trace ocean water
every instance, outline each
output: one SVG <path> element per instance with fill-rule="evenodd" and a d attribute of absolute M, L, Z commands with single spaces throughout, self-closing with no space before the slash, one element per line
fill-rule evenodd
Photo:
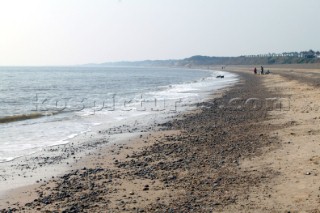
<path fill-rule="evenodd" d="M 112 125 L 126 124 L 128 119 L 134 117 L 141 121 L 149 115 L 169 113 L 170 115 L 186 110 L 193 104 L 198 102 L 216 90 L 227 86 L 237 81 L 237 76 L 226 72 L 175 68 L 108 67 L 0 67 L 0 163 L 39 151 L 45 147 L 67 143 L 72 138 L 89 131 L 97 125 Z M 215 78 L 221 74 L 225 75 L 224 79 Z"/>

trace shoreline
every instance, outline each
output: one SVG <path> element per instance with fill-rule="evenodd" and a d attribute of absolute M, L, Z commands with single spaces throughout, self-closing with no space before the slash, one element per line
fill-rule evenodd
<path fill-rule="evenodd" d="M 108 107 L 103 107 L 97 111 L 89 109 L 82 112 L 67 112 L 64 117 L 51 118 L 51 116 L 47 116 L 36 121 L 32 121 L 25 123 L 18 122 L 14 124 L 5 123 L 3 127 L 5 129 L 1 143 L 3 144 L 2 149 L 0 163 L 4 163 L 13 159 L 23 157 L 27 155 L 31 155 L 46 147 L 51 147 L 71 142 L 73 137 L 80 137 L 86 134 L 83 133 L 95 131 L 97 126 L 103 126 L 108 129 L 107 122 L 110 127 L 116 125 L 127 124 L 120 120 L 131 120 L 138 116 L 143 117 L 149 114 L 161 114 L 160 110 L 168 113 L 174 110 L 179 112 L 189 108 L 190 103 L 196 103 L 207 95 L 206 88 L 214 88 L 211 78 L 215 75 L 215 71 L 211 70 L 198 70 L 206 73 L 206 77 L 194 79 L 194 81 L 188 81 L 170 85 L 162 86 L 156 89 L 150 91 L 152 95 L 142 94 L 138 96 L 139 92 L 134 99 L 128 101 L 131 104 L 121 103 L 120 98 L 114 100 L 114 108 L 110 110 Z M 237 78 L 233 76 L 228 76 L 224 83 L 218 86 L 223 88 L 234 82 Z M 52 128 L 56 130 L 57 126 L 66 129 L 65 131 L 48 131 Z M 40 127 L 42 123 L 49 128 L 43 129 Z M 50 125 L 57 120 L 57 125 Z M 20 129 L 19 134 L 16 134 L 17 128 Z M 21 117 L 21 115 L 17 115 L 12 117 Z M 181 103 L 176 103 L 180 98 Z M 14 142 L 8 144 L 8 140 Z M 23 119 L 27 116 L 23 114 Z M 166 92 L 171 95 L 165 95 Z M 32 115 L 39 113 L 31 113 Z M 24 146 L 25 143 L 29 146 Z M 141 120 L 141 118 L 136 119 Z"/>
<path fill-rule="evenodd" d="M 78 137 L 65 144 L 55 145 L 47 147 L 43 150 L 26 156 L 22 156 L 7 162 L 2 162 L 0 165 L 0 170 L 2 170 L 4 175 L 0 176 L 6 181 L 1 181 L 0 186 L 2 190 L 0 194 L 0 209 L 9 206 L 7 202 L 14 203 L 16 199 L 13 197 L 20 197 L 21 192 L 34 190 L 40 185 L 54 180 L 58 177 L 63 175 L 76 168 L 79 169 L 79 162 L 91 157 L 89 156 L 96 152 L 101 152 L 101 149 L 111 149 L 113 145 L 120 143 L 131 141 L 142 134 L 146 134 L 155 131 L 159 122 L 161 123 L 166 122 L 180 114 L 186 114 L 190 113 L 189 111 L 172 113 L 166 112 L 159 117 L 159 115 L 151 115 L 147 123 L 143 124 L 140 122 L 127 126 L 116 126 L 110 127 L 107 125 L 100 125 L 94 128 L 92 132 L 87 132 L 79 138 Z M 230 83 L 229 83 L 212 93 L 210 97 L 216 96 L 228 88 Z M 199 110 L 190 105 L 191 112 Z M 118 137 L 117 132 L 121 132 L 121 138 Z M 154 116 L 158 118 L 155 124 L 155 120 Z M 114 132 L 114 135 L 110 134 L 110 132 Z M 197 105 L 197 102 L 191 105 Z"/>
<path fill-rule="evenodd" d="M 182 117 L 184 117 L 183 115 Z"/>
<path fill-rule="evenodd" d="M 27 205 L 10 203 L 10 206 L 18 211 L 32 212 L 32 210 L 67 211 L 71 212 L 91 210 L 92 211 L 107 210 L 111 212 L 189 211 L 202 212 L 210 211 L 243 212 L 255 212 L 316 210 L 319 205 L 317 199 L 317 166 L 320 161 L 317 154 L 317 132 L 314 125 L 318 125 L 315 112 L 311 110 L 307 113 L 301 111 L 299 92 L 305 92 L 308 101 L 316 79 L 299 79 L 298 76 L 289 77 L 277 70 L 272 70 L 273 74 L 264 76 L 254 76 L 251 71 L 233 70 L 241 76 L 241 81 L 213 101 L 204 102 L 200 111 L 186 115 L 181 115 L 159 126 L 157 131 L 140 136 L 126 143 L 111 146 L 110 151 L 103 148 L 96 154 L 80 160 L 77 170 L 37 187 L 36 200 L 27 201 Z M 282 97 L 297 101 L 292 103 L 292 111 L 270 110 L 264 104 L 258 111 L 248 105 L 244 108 L 242 104 L 228 105 L 229 101 L 234 98 L 245 100 L 252 97 L 263 100 L 267 98 Z M 306 123 L 303 119 L 306 114 L 311 121 L 305 135 L 297 128 Z M 304 138 L 312 138 L 313 143 L 307 143 L 311 150 L 300 149 Z M 299 163 L 308 170 L 296 173 L 287 168 L 296 167 Z M 301 187 L 311 190 L 310 194 L 296 197 Z M 311 160 L 298 162 L 293 158 L 297 155 L 301 158 L 308 156 Z M 305 181 L 306 176 L 314 183 L 308 185 Z M 294 117 L 301 112 L 303 117 Z M 305 85 L 307 80 L 311 85 Z M 315 98 L 312 103 L 317 103 Z"/>

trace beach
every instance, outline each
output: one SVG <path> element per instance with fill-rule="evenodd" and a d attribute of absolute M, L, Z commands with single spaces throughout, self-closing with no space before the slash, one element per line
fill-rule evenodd
<path fill-rule="evenodd" d="M 225 70 L 239 75 L 240 81 L 230 88 L 221 90 L 209 99 L 197 104 L 197 108 L 189 112 L 176 115 L 164 122 L 137 126 L 139 130 L 110 145 L 108 131 L 100 131 L 87 136 L 88 143 L 83 143 L 81 147 L 71 143 L 67 144 L 52 158 L 44 159 L 40 157 L 29 162 L 21 162 L 21 183 L 28 176 L 32 175 L 36 177 L 26 186 L 7 192 L 0 201 L 1 212 L 15 211 L 20 212 L 151 212 L 290 212 L 298 211 L 317 212 L 320 207 L 319 163 L 320 163 L 319 135 L 320 115 L 319 91 L 320 67 L 316 66 L 265 66 L 266 70 L 270 69 L 271 75 L 253 75 L 253 66 L 227 66 Z M 32 164 L 39 166 L 43 161 L 43 172 L 47 172 L 46 179 L 37 179 L 37 174 L 32 173 Z M 49 167 L 47 162 L 51 160 L 59 161 L 65 155 L 74 155 L 72 162 L 66 162 Z"/>

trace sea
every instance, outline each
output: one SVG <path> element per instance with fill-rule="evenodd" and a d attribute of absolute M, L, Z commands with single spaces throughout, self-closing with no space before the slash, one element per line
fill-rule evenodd
<path fill-rule="evenodd" d="M 227 72 L 207 70 L 181 68 L 129 67 L 97 67 L 79 66 L 77 67 L 0 67 L 0 163 L 38 152 L 47 147 L 69 143 L 73 139 L 91 131 L 95 127 L 101 125 L 111 127 L 115 125 L 126 125 L 131 118 L 142 122 L 151 116 L 164 115 L 170 116 L 190 110 L 213 93 L 238 82 L 238 76 Z M 225 78 L 216 78 L 221 74 Z"/>

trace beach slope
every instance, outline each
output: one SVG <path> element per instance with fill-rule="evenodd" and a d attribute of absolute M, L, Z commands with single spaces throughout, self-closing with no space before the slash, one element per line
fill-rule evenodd
<path fill-rule="evenodd" d="M 168 122 L 159 125 L 156 131 L 144 134 L 129 143 L 118 144 L 101 150 L 94 155 L 89 156 L 74 166 L 74 170 L 36 188 L 36 197 L 22 201 L 12 200 L 2 212 L 8 212 L 8 206 L 15 211 L 35 212 L 33 211 L 80 212 L 86 211 L 97 212 L 210 212 L 214 211 L 235 212 L 272 212 L 295 211 L 317 212 L 320 207 L 319 200 L 319 185 L 320 141 L 316 138 L 319 133 L 320 118 L 317 109 L 319 98 L 318 74 L 310 70 L 309 74 L 293 70 L 289 71 L 272 68 L 270 75 L 255 75 L 248 68 L 228 68 L 240 75 L 240 82 L 217 98 L 199 104 L 198 110 L 179 116 Z"/>

